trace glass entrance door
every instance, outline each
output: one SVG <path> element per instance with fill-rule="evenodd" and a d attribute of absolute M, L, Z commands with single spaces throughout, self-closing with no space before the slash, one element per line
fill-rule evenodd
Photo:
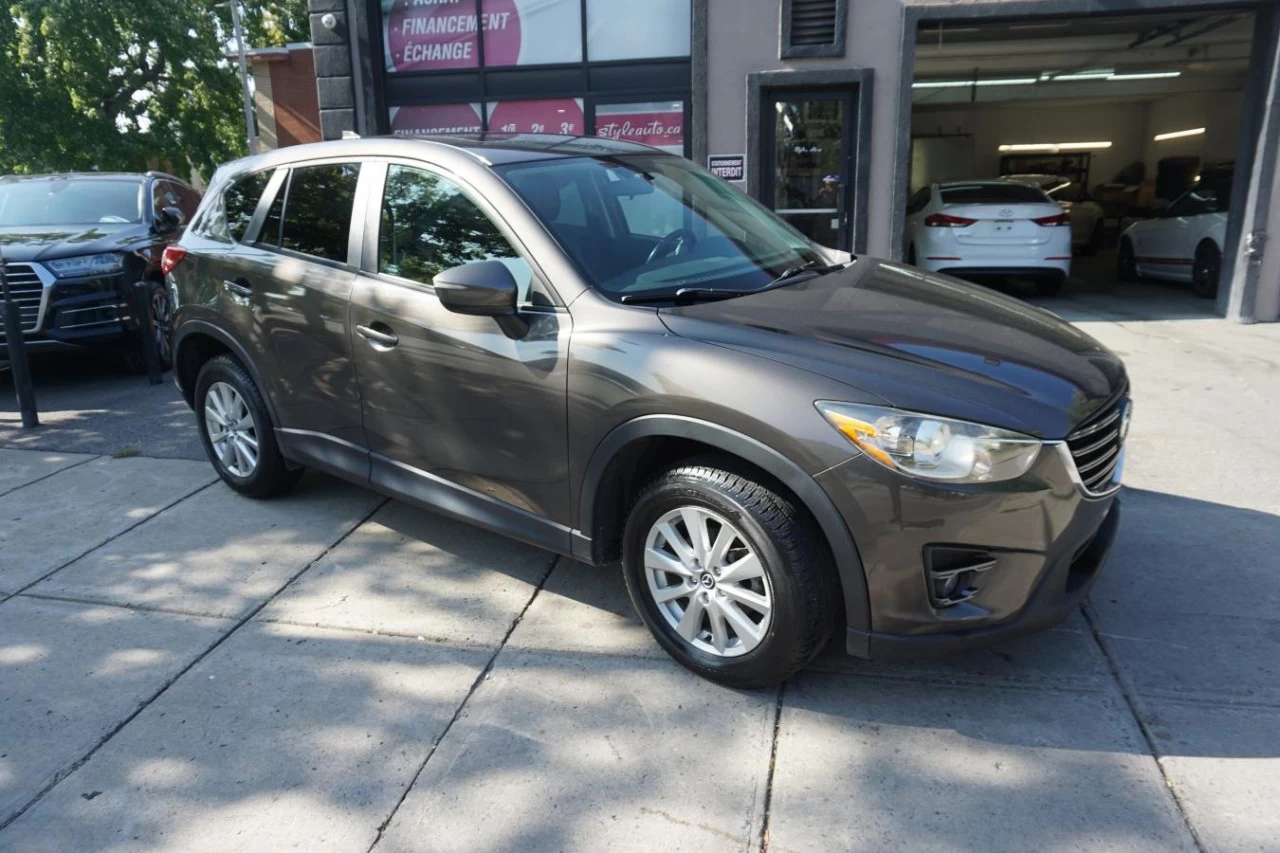
<path fill-rule="evenodd" d="M 819 244 L 848 251 L 852 248 L 848 214 L 852 208 L 853 162 L 853 117 L 855 113 L 855 94 L 850 90 L 775 93 L 765 101 L 771 116 L 764 119 L 764 202 L 799 230 Z"/>

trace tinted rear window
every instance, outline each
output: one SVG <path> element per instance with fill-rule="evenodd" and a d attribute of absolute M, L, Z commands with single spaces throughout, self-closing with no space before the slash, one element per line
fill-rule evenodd
<path fill-rule="evenodd" d="M 945 187 L 941 189 L 941 199 L 944 204 L 1024 204 L 1028 203 L 1039 204 L 1052 203 L 1042 190 L 1023 184 L 1010 183 L 1006 184 L 980 184 Z"/>
<path fill-rule="evenodd" d="M 348 237 L 352 215 L 352 207 L 360 165 L 352 163 L 296 168 L 291 175 L 285 207 L 280 246 L 286 249 L 333 261 L 346 262 L 348 253 Z"/>

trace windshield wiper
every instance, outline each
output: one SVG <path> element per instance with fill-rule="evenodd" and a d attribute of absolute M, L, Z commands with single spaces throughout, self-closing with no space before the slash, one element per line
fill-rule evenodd
<path fill-rule="evenodd" d="M 768 285 L 766 285 L 766 289 L 784 282 L 802 274 L 811 272 L 820 276 L 844 269 L 845 264 L 826 264 L 819 261 L 812 261 L 804 264 L 792 266 L 786 269 Z"/>
<path fill-rule="evenodd" d="M 625 294 L 620 297 L 620 301 L 626 304 L 634 304 L 671 301 L 677 304 L 688 304 L 700 301 L 710 301 L 733 298 L 759 291 L 726 289 L 683 287 L 673 291 L 652 292 Z"/>

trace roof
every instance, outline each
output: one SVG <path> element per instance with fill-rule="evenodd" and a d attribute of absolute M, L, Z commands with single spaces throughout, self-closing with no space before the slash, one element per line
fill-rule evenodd
<path fill-rule="evenodd" d="M 58 179 L 130 179 L 142 181 L 150 175 L 145 173 L 115 172 L 70 172 L 68 173 L 57 173 L 21 175 L 7 175 L 0 177 L 0 181 L 28 181 Z"/>
<path fill-rule="evenodd" d="M 384 136 L 335 140 L 280 148 L 229 163 L 218 170 L 240 172 L 263 167 L 281 166 L 308 160 L 349 157 L 433 155 L 427 159 L 436 161 L 456 157 L 487 166 L 498 166 L 520 162 L 578 157 L 613 157 L 637 154 L 676 156 L 642 144 L 604 138 L 533 134 L 476 133 L 471 134 L 427 136 Z"/>

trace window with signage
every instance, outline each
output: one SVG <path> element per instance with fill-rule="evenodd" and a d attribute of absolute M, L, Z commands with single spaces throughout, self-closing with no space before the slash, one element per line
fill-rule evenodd
<path fill-rule="evenodd" d="M 391 164 L 388 171 L 382 204 L 379 237 L 378 270 L 382 273 L 430 285 L 439 273 L 456 266 L 479 260 L 498 260 L 508 267 L 517 283 L 521 303 L 528 299 L 532 277 L 532 269 L 489 218 L 452 182 L 427 170 Z"/>
<path fill-rule="evenodd" d="M 382 60 L 376 73 L 381 102 L 388 104 L 386 131 L 399 135 L 427 135 L 492 132 L 598 135 L 650 144 L 681 155 L 687 152 L 686 118 L 691 86 L 692 0 L 380 0 L 381 26 L 378 30 Z"/>
<path fill-rule="evenodd" d="M 321 165 L 297 168 L 292 171 L 286 196 L 280 242 L 282 248 L 330 261 L 347 262 L 348 240 L 359 165 L 349 163 Z"/>

